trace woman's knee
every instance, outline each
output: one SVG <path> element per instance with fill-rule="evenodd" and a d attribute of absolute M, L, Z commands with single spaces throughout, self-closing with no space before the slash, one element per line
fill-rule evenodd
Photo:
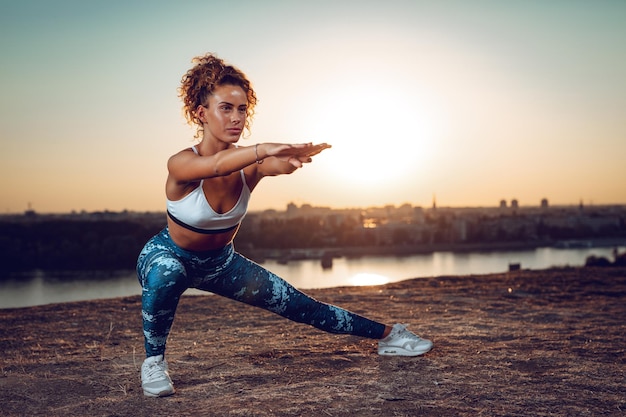
<path fill-rule="evenodd" d="M 140 276 L 141 283 L 144 291 L 173 291 L 182 293 L 188 286 L 186 269 L 182 263 L 174 257 L 170 256 L 160 256 L 153 259 L 150 263 L 146 265 Z"/>

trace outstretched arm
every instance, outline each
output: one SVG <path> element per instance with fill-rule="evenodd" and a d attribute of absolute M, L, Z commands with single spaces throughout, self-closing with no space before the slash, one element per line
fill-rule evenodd
<path fill-rule="evenodd" d="M 324 149 L 331 146 L 325 144 L 319 145 L 314 145 L 310 143 L 299 144 L 263 143 L 252 146 L 232 148 L 221 151 L 213 155 L 200 156 L 188 150 L 182 151 L 172 156 L 168 161 L 169 177 L 179 184 L 192 182 L 207 178 L 228 175 L 255 163 L 260 163 L 257 170 L 261 176 L 289 173 L 302 166 L 303 163 L 310 162 L 312 156 L 316 155 Z"/>

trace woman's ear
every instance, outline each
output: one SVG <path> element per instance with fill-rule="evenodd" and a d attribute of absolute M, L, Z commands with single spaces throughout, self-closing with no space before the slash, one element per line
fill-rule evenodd
<path fill-rule="evenodd" d="M 196 114 L 196 116 L 200 122 L 205 123 L 206 123 L 206 112 L 207 108 L 206 107 L 202 105 L 198 105 L 195 112 Z"/>

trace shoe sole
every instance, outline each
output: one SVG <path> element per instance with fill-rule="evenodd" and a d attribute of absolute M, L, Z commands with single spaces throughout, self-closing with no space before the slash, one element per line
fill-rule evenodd
<path fill-rule="evenodd" d="M 424 354 L 428 352 L 432 349 L 432 346 L 427 349 L 422 350 L 418 351 L 409 351 L 404 349 L 398 348 L 388 348 L 379 350 L 377 354 L 384 356 L 418 356 Z"/>
<path fill-rule="evenodd" d="M 174 394 L 175 394 L 175 390 L 170 390 L 172 391 L 167 390 L 161 391 L 156 393 L 148 391 L 147 392 L 144 388 L 143 392 L 146 397 L 156 398 L 170 396 Z"/>

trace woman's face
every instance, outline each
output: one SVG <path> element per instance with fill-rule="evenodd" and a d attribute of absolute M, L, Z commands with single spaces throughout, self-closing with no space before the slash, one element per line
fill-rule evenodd
<path fill-rule="evenodd" d="M 198 107 L 198 114 L 200 119 L 203 123 L 204 135 L 228 143 L 234 143 L 238 141 L 243 131 L 246 119 L 247 107 L 248 103 L 246 94 L 241 87 L 233 85 L 222 85 L 215 88 L 212 95 L 208 98 L 208 105 Z"/>

